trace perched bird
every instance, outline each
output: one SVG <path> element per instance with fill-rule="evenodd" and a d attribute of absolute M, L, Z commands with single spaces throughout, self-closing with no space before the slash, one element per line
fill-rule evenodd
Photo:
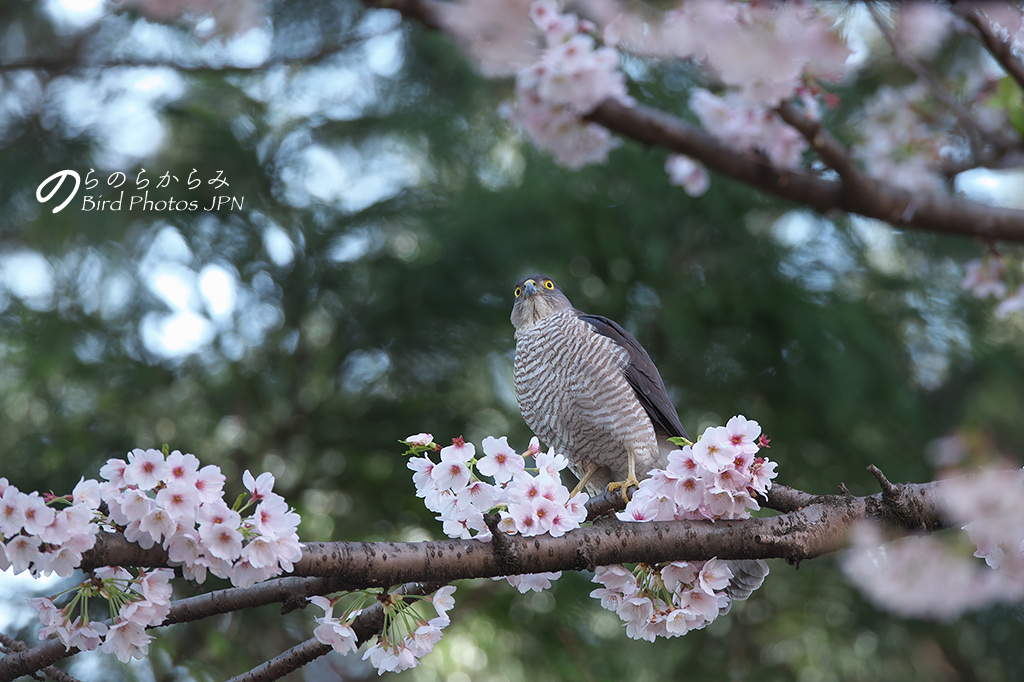
<path fill-rule="evenodd" d="M 667 438 L 677 436 L 688 438 L 656 366 L 641 344 L 617 323 L 603 316 L 586 314 L 575 308 L 550 277 L 531 275 L 515 284 L 511 321 L 515 329 L 514 385 L 517 399 L 524 421 L 543 442 L 565 456 L 580 482 L 576 490 L 585 487 L 592 496 L 608 489 L 621 491 L 625 499 L 629 486 L 635 485 L 653 469 L 667 466 L 669 452 L 677 448 Z M 761 561 L 730 561 L 734 574 L 732 599 L 743 599 L 764 580 L 768 566 Z"/>
<path fill-rule="evenodd" d="M 621 490 L 625 498 L 628 486 L 638 485 L 637 473 L 644 478 L 651 469 L 666 466 L 668 453 L 677 447 L 666 439 L 675 436 L 687 437 L 657 369 L 646 350 L 622 326 L 603 316 L 585 314 L 575 308 L 550 278 L 534 274 L 517 282 L 511 320 L 515 328 L 516 348 L 514 366 L 515 393 L 524 420 L 541 440 L 568 458 L 570 468 L 593 496 L 608 488 Z"/>

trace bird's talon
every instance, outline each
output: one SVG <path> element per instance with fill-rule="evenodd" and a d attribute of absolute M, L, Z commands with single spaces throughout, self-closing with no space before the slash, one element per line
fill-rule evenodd
<path fill-rule="evenodd" d="M 622 481 L 609 483 L 608 486 L 608 491 L 614 491 L 620 489 L 624 502 L 629 503 L 628 489 L 631 487 L 639 487 L 639 482 L 636 477 L 631 475 Z"/>

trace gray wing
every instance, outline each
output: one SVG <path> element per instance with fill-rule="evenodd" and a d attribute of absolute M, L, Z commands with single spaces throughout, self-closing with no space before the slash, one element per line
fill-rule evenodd
<path fill-rule="evenodd" d="M 648 353 L 631 334 L 614 321 L 599 315 L 580 314 L 579 317 L 588 323 L 599 333 L 613 340 L 629 352 L 630 362 L 625 371 L 626 378 L 657 429 L 671 436 L 682 436 L 688 439 L 658 371 Z M 732 602 L 744 600 L 762 584 L 769 571 L 767 564 L 761 560 L 731 560 L 728 564 L 734 576 L 726 590 L 731 602 L 720 611 L 723 615 L 729 612 Z"/>
<path fill-rule="evenodd" d="M 637 340 L 627 331 L 617 323 L 603 316 L 580 313 L 579 317 L 591 325 L 595 331 L 611 339 L 628 351 L 630 360 L 625 372 L 626 379 L 649 416 L 656 430 L 672 436 L 680 436 L 688 439 L 674 406 L 670 400 L 662 378 L 650 356 Z"/>

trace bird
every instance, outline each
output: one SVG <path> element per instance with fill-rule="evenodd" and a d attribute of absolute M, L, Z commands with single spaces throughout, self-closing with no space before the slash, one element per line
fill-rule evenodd
<path fill-rule="evenodd" d="M 566 457 L 579 482 L 573 495 L 584 488 L 593 496 L 606 490 L 619 491 L 628 502 L 628 488 L 639 485 L 638 475 L 645 478 L 652 469 L 667 467 L 669 453 L 679 447 L 668 440 L 676 436 L 689 440 L 656 365 L 642 345 L 618 323 L 606 317 L 578 311 L 550 277 L 532 274 L 515 283 L 511 322 L 515 329 L 514 385 L 517 402 L 525 422 L 542 442 Z M 761 560 L 741 560 L 729 562 L 735 576 L 729 592 L 733 599 L 744 599 L 761 584 L 769 569 Z"/>

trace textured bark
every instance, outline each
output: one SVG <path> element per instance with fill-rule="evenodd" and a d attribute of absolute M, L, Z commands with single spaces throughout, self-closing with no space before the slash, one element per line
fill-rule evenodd
<path fill-rule="evenodd" d="M 275 584 L 274 602 L 289 589 L 296 590 L 297 599 L 331 590 L 389 587 L 415 581 L 449 582 L 453 580 L 564 570 L 592 570 L 595 566 L 620 563 L 678 560 L 784 558 L 791 562 L 820 556 L 843 548 L 850 525 L 860 520 L 873 519 L 904 530 L 933 530 L 947 525 L 942 516 L 941 483 L 893 484 L 881 478 L 883 492 L 861 498 L 846 494 L 818 496 L 777 485 L 767 503 L 785 510 L 782 515 L 733 521 L 684 521 L 624 523 L 608 517 L 557 538 L 546 535 L 527 537 L 498 534 L 494 542 L 454 539 L 409 543 L 393 542 L 343 542 L 305 543 L 303 556 L 295 566 L 293 576 L 324 579 L 318 584 L 295 583 L 285 589 L 279 580 L 259 585 L 249 590 L 271 589 L 263 586 Z M 116 565 L 158 567 L 167 565 L 166 555 L 156 550 L 142 551 L 116 534 L 105 534 L 102 545 L 84 555 L 84 566 Z M 247 590 L 225 590 L 215 599 L 243 600 Z M 598 499 L 604 506 L 621 506 L 607 499 Z M 238 601 L 238 609 L 250 605 Z"/>

